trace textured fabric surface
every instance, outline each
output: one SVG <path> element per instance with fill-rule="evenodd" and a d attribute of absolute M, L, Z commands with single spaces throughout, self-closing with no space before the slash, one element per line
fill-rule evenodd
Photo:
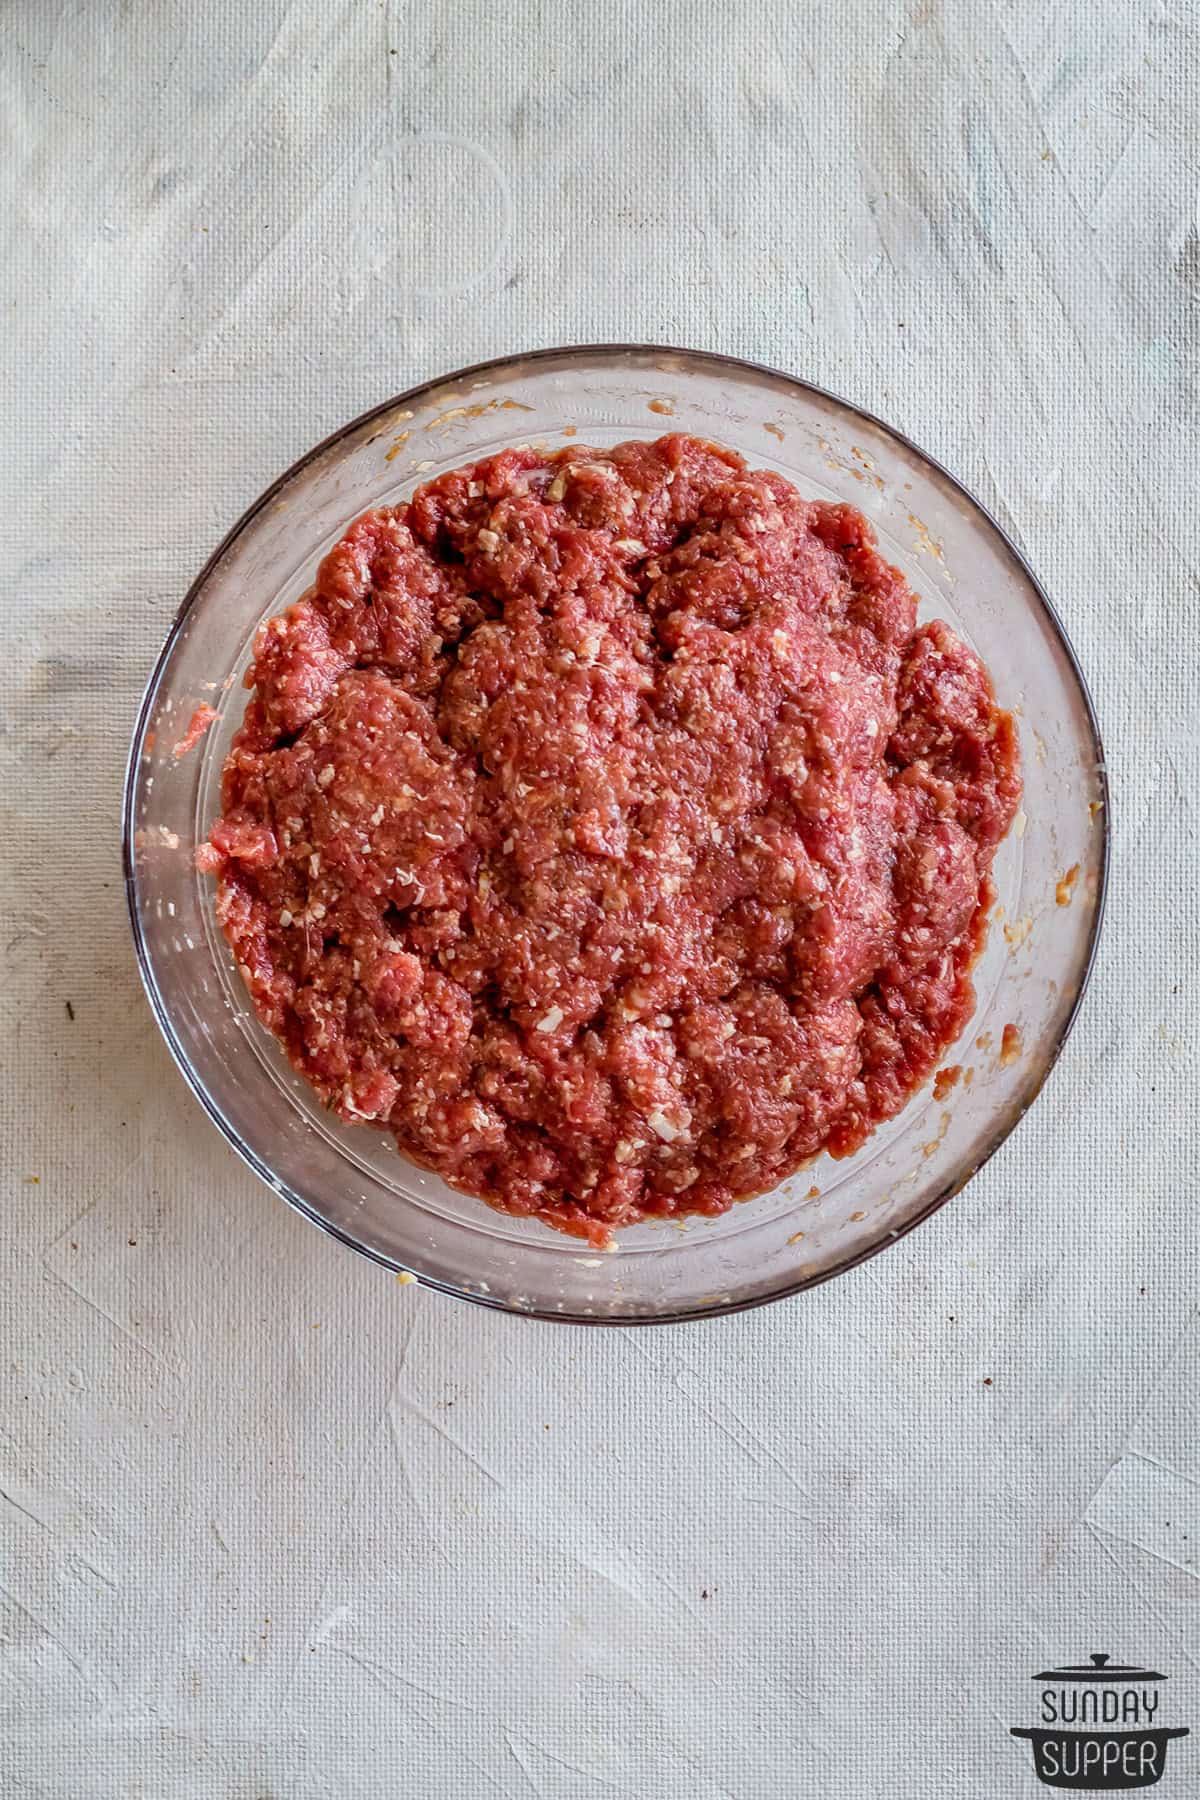
<path fill-rule="evenodd" d="M 1098 1649 L 1169 1672 L 1172 1721 L 1200 1727 L 1195 1201 L 1198 553 L 1195 500 L 1199 271 L 1196 11 L 1190 5 L 950 0 L 545 5 L 331 4 L 124 7 L 13 0 L 0 15 L 3 572 L 4 1233 L 0 1254 L 0 1792 L 44 1800 L 367 1800 L 373 1796 L 676 1800 L 1016 1796 L 1040 1791 L 1010 1724 L 1032 1723 L 1030 1674 Z M 884 1257 L 801 1300 L 702 1327 L 585 1333 L 490 1315 L 395 1282 L 292 1217 L 227 1151 L 175 1074 L 137 987 L 121 893 L 117 815 L 123 759 L 140 688 L 188 580 L 235 516 L 300 452 L 357 411 L 423 377 L 510 349 L 605 338 L 664 341 L 735 352 L 793 370 L 879 412 L 949 465 L 1013 532 L 1059 606 L 1096 693 L 1116 792 L 1110 919 L 1085 1013 L 1033 1113 L 958 1200 Z M 1162 1794 L 1195 1792 L 1196 1737 L 1174 1746 Z"/>

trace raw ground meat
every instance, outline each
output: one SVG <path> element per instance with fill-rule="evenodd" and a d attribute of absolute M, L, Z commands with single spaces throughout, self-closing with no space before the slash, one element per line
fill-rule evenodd
<path fill-rule="evenodd" d="M 389 1130 L 408 1157 L 511 1214 L 530 1215 L 595 1243 L 644 1216 L 717 1213 L 781 1180 L 821 1149 L 847 1156 L 925 1080 L 974 1007 L 968 971 L 984 936 L 991 858 L 1019 803 L 1016 735 L 977 657 L 940 621 L 917 628 L 914 596 L 852 507 L 806 500 L 787 482 L 706 441 L 670 436 L 610 449 L 510 450 L 430 482 L 408 504 L 364 515 L 325 559 L 309 595 L 261 628 L 247 682 L 254 690 L 223 772 L 223 810 L 199 859 L 219 879 L 218 914 L 260 1018 L 323 1100 L 343 1118 Z"/>

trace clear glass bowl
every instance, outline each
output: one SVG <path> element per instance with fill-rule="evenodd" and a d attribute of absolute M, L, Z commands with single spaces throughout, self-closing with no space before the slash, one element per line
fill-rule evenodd
<path fill-rule="evenodd" d="M 450 1293 L 539 1316 L 595 1323 L 672 1321 L 738 1310 L 807 1288 L 858 1263 L 911 1229 L 962 1187 L 1030 1106 L 1064 1042 L 1089 973 L 1102 912 L 1108 842 L 1106 779 L 1096 720 L 1079 667 L 1044 592 L 1004 533 L 952 477 L 877 420 L 795 378 L 728 358 L 649 347 L 599 346 L 536 353 L 467 370 L 383 404 L 318 446 L 271 486 L 226 537 L 190 590 L 149 682 L 134 735 L 124 805 L 125 874 L 137 954 L 151 1004 L 175 1059 L 207 1111 L 247 1163 L 283 1198 L 343 1243 Z M 344 1126 L 323 1110 L 255 1019 L 213 914 L 213 883 L 195 873 L 194 853 L 218 807 L 219 772 L 246 699 L 242 683 L 257 625 L 303 594 L 323 553 L 362 510 L 400 500 L 424 479 L 517 442 L 611 444 L 671 429 L 710 437 L 789 477 L 805 495 L 853 502 L 871 519 L 884 553 L 902 569 L 920 598 L 922 617 L 944 615 L 990 667 L 1000 703 L 1017 711 L 1026 774 L 1023 812 L 994 865 L 1001 909 L 976 972 L 977 1013 L 947 1059 L 974 1071 L 940 1103 L 928 1085 L 851 1160 L 820 1159 L 780 1186 L 715 1220 L 646 1223 L 621 1233 L 618 1250 L 601 1256 L 537 1223 L 503 1216 L 407 1162 L 384 1134 Z M 193 750 L 175 755 L 196 708 L 209 703 L 218 719 Z"/>

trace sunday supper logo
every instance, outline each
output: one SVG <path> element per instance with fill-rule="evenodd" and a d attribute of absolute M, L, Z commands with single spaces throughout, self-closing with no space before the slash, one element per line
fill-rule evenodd
<path fill-rule="evenodd" d="M 1107 1653 L 1093 1653 L 1088 1665 L 1073 1665 L 1038 1673 L 1033 1679 L 1042 1685 L 1039 1697 L 1039 1726 L 1010 1728 L 1012 1736 L 1030 1739 L 1037 1776 L 1045 1785 L 1061 1788 L 1098 1791 L 1146 1787 L 1156 1784 L 1163 1775 L 1169 1741 L 1189 1734 L 1189 1727 L 1167 1727 L 1160 1722 L 1160 1684 L 1168 1678 L 1162 1673 L 1127 1665 L 1111 1665 Z"/>

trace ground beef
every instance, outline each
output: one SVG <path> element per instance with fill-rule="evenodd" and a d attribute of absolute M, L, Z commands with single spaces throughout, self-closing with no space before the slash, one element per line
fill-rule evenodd
<path fill-rule="evenodd" d="M 982 940 L 992 856 L 1019 803 L 1016 735 L 977 657 L 940 621 L 917 629 L 914 596 L 852 507 L 805 500 L 786 480 L 708 442 L 670 435 L 605 451 L 513 449 L 430 482 L 409 503 L 362 516 L 326 558 L 307 597 L 260 629 L 247 682 L 254 691 L 223 772 L 223 810 L 199 859 L 218 879 L 218 915 L 259 1016 L 324 1101 L 343 1118 L 388 1130 L 411 1159 L 511 1214 L 530 1215 L 595 1243 L 642 1217 L 719 1212 L 781 1180 L 822 1149 L 848 1156 L 924 1082 L 973 1009 L 969 970 Z"/>

